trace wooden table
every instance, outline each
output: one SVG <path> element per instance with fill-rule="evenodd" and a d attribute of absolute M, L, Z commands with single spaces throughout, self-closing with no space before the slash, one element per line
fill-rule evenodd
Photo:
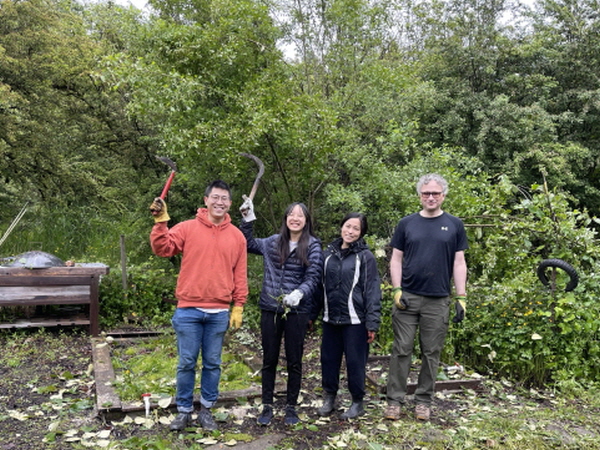
<path fill-rule="evenodd" d="M 0 323 L 0 328 L 46 327 L 57 326 L 89 325 L 91 335 L 95 336 L 99 335 L 99 287 L 100 277 L 110 271 L 107 265 L 93 263 L 83 263 L 70 267 L 55 267 L 36 269 L 32 269 L 20 267 L 0 267 L 0 307 L 11 306 L 46 305 L 89 305 L 87 314 L 71 317 L 38 317 L 27 319 L 20 319 L 14 322 L 6 323 Z"/>

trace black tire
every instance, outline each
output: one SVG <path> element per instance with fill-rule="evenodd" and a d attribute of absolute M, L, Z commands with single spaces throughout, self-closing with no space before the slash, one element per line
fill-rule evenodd
<path fill-rule="evenodd" d="M 575 268 L 571 265 L 563 260 L 559 259 L 545 259 L 547 260 L 542 260 L 537 269 L 537 274 L 539 278 L 543 285 L 549 286 L 550 281 L 546 275 L 545 270 L 548 268 L 558 268 L 564 270 L 570 278 L 570 280 L 564 290 L 567 292 L 574 290 L 578 284 L 579 280 L 579 277 Z"/>

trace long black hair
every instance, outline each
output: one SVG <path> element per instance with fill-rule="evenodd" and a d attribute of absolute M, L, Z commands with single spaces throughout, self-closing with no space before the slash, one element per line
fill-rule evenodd
<path fill-rule="evenodd" d="M 296 202 L 291 204 L 287 207 L 283 216 L 282 223 L 279 234 L 278 245 L 278 252 L 280 259 L 280 263 L 283 265 L 290 253 L 290 232 L 287 226 L 287 218 L 291 213 L 295 206 L 299 206 L 305 216 L 306 222 L 299 240 L 296 250 L 298 256 L 304 266 L 309 266 L 308 252 L 310 237 L 315 235 L 313 233 L 312 219 L 309 211 L 305 204 L 300 202 Z"/>

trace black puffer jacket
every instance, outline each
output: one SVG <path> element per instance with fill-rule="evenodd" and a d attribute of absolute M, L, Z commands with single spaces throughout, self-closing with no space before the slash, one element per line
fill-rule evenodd
<path fill-rule="evenodd" d="M 322 276 L 323 262 L 323 253 L 320 241 L 314 237 L 310 238 L 308 254 L 309 265 L 305 267 L 296 255 L 296 250 L 292 251 L 287 260 L 281 263 L 277 249 L 278 234 L 265 238 L 253 238 L 253 222 L 248 223 L 242 220 L 240 228 L 246 238 L 248 253 L 263 255 L 263 264 L 264 268 L 263 281 L 259 304 L 260 308 L 267 311 L 275 311 L 283 313 L 284 309 L 280 302 L 282 296 L 298 288 L 304 294 L 297 308 L 292 308 L 291 312 L 304 313 L 310 313 L 314 308 L 314 297 L 319 288 Z"/>
<path fill-rule="evenodd" d="M 335 325 L 346 325 L 364 323 L 368 331 L 377 331 L 380 325 L 381 305 L 381 294 L 380 279 L 375 258 L 362 238 L 352 243 L 349 249 L 342 251 L 342 239 L 338 238 L 329 245 L 324 253 L 323 291 L 312 315 L 313 321 L 323 309 L 323 321 Z"/>

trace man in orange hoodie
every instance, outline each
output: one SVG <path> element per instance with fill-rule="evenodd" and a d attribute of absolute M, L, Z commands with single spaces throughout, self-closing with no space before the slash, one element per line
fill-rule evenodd
<path fill-rule="evenodd" d="M 178 302 L 172 321 L 176 334 L 179 359 L 177 369 L 177 392 L 176 399 L 178 414 L 169 426 L 172 431 L 180 431 L 191 425 L 193 406 L 193 395 L 198 355 L 202 352 L 202 358 L 200 410 L 198 414 L 198 423 L 206 430 L 212 431 L 218 428 L 209 409 L 217 402 L 221 367 L 221 355 L 224 336 L 228 326 L 236 329 L 241 326 L 243 308 L 248 294 L 246 241 L 240 230 L 232 224 L 228 212 L 232 203 L 231 190 L 225 182 L 216 179 L 207 188 L 204 195 L 205 208 L 198 208 L 196 218 L 179 223 L 169 229 L 167 223 L 170 219 L 165 201 L 157 197 L 150 207 L 155 222 L 150 235 L 152 250 L 157 256 L 170 257 L 182 253 L 182 261 L 175 294 Z M 228 308 L 233 304 L 230 314 Z"/>

